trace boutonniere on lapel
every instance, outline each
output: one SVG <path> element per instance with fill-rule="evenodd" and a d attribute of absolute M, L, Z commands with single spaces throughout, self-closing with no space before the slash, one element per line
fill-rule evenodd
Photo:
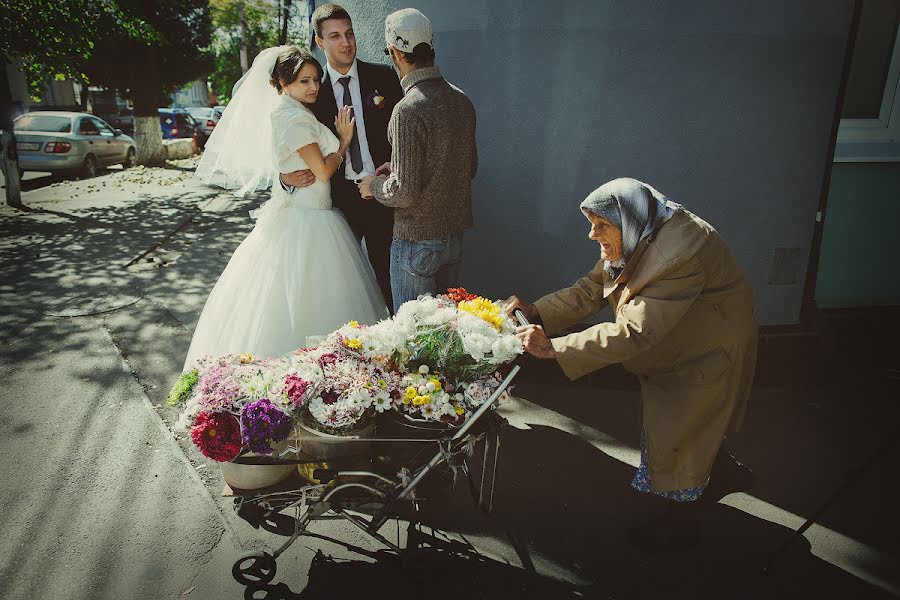
<path fill-rule="evenodd" d="M 376 90 L 367 96 L 366 102 L 368 106 L 376 109 L 383 110 L 385 106 L 385 97 L 378 92 L 378 90 Z"/>

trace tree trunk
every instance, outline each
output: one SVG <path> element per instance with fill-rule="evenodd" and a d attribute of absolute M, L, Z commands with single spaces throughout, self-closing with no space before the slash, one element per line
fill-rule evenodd
<path fill-rule="evenodd" d="M 90 96 L 89 85 L 85 82 L 80 82 L 81 87 L 80 100 L 79 104 L 82 112 L 87 112 L 87 108 Z"/>
<path fill-rule="evenodd" d="M 15 138 L 12 132 L 0 129 L 0 169 L 4 178 L 6 196 L 6 200 L 8 205 L 21 208 L 22 206 L 20 181 L 16 157 Z"/>
<path fill-rule="evenodd" d="M 156 48 L 151 46 L 135 54 L 138 58 L 135 70 L 136 75 L 133 80 L 134 120 L 136 148 L 136 164 L 154 166 L 162 165 L 166 159 L 166 151 L 163 145 L 158 109 L 161 92 L 161 83 L 159 57 Z"/>
<path fill-rule="evenodd" d="M 279 38 L 279 43 L 283 45 L 287 44 L 287 40 L 288 24 L 290 18 L 290 14 L 291 0 L 283 0 L 283 14 L 281 26 L 281 30 Z"/>
<path fill-rule="evenodd" d="M 136 163 L 149 166 L 156 166 L 164 164 L 167 157 L 166 150 L 162 141 L 159 115 L 150 117 L 144 116 L 134 116 L 134 136 L 136 143 Z"/>
<path fill-rule="evenodd" d="M 238 6 L 239 15 L 241 30 L 240 61 L 242 73 L 246 73 L 249 69 L 248 52 L 247 47 L 248 29 L 245 11 L 245 6 L 243 0 L 240 0 Z"/>

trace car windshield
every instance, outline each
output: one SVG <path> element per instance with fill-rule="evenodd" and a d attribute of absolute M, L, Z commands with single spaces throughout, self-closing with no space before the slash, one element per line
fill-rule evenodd
<path fill-rule="evenodd" d="M 183 124 L 185 123 L 189 125 L 195 125 L 196 123 L 192 117 L 188 114 L 178 114 L 177 117 L 178 121 Z"/>
<path fill-rule="evenodd" d="M 50 115 L 24 115 L 15 121 L 14 126 L 14 131 L 31 131 L 40 132 L 71 133 L 71 118 L 67 117 Z"/>

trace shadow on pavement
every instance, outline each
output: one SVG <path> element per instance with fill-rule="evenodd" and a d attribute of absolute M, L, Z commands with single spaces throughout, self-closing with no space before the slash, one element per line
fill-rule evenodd
<path fill-rule="evenodd" d="M 372 564 L 372 556 L 361 556 L 361 560 L 335 560 L 319 554 L 310 569 L 308 586 L 302 590 L 290 590 L 275 577 L 266 589 L 276 595 L 252 597 L 320 598 L 347 597 L 358 591 L 373 590 L 398 598 L 747 598 L 891 598 L 890 594 L 815 556 L 805 538 L 792 545 L 768 574 L 761 572 L 765 559 L 789 536 L 791 530 L 722 504 L 710 505 L 703 517 L 701 546 L 660 554 L 638 552 L 627 543 L 628 530 L 657 514 L 662 508 L 660 499 L 631 491 L 629 484 L 634 469 L 608 456 L 576 436 L 549 427 L 535 426 L 526 430 L 508 428 L 504 433 L 494 514 L 490 517 L 475 508 L 464 482 L 459 481 L 452 490 L 431 487 L 428 499 L 422 501 L 418 519 L 427 531 L 451 532 L 472 544 L 477 560 L 464 553 L 436 551 L 414 552 L 403 561 L 386 552 Z M 290 533 L 290 522 L 274 520 L 266 528 L 281 535 Z M 298 543 L 287 552 L 307 552 Z M 505 545 L 507 564 L 491 557 L 502 556 Z M 875 573 L 881 566 L 874 563 L 867 566 Z M 511 545 L 517 550 L 518 558 L 507 550 Z M 318 524 L 313 522 L 309 530 L 316 533 Z"/>

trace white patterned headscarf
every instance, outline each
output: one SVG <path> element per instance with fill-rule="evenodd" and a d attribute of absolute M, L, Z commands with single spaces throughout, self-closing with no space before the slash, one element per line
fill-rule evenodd
<path fill-rule="evenodd" d="M 623 246 L 623 257 L 614 263 L 606 262 L 605 267 L 612 277 L 616 277 L 643 240 L 656 233 L 660 227 L 682 209 L 681 205 L 670 201 L 652 186 L 631 178 L 619 178 L 606 183 L 595 190 L 579 206 L 586 217 L 590 213 L 604 218 L 622 230 Z"/>

